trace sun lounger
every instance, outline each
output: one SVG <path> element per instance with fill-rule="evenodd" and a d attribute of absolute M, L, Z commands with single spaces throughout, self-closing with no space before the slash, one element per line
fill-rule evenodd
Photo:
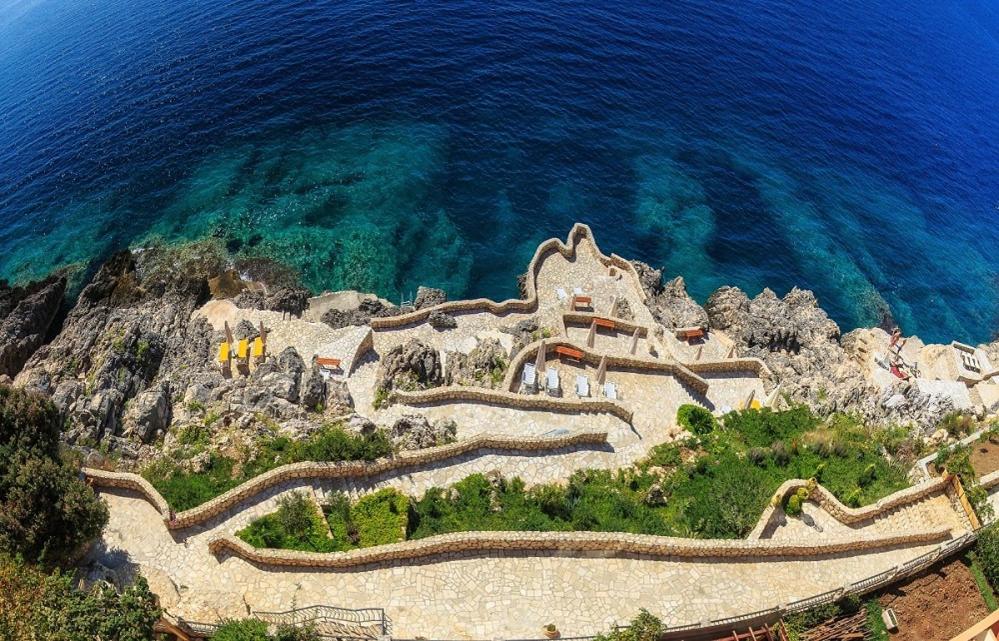
<path fill-rule="evenodd" d="M 546 371 L 546 385 L 547 393 L 551 396 L 560 396 L 560 385 L 558 371 L 550 366 Z"/>
<path fill-rule="evenodd" d="M 555 354 L 560 357 L 564 357 L 576 360 L 581 360 L 584 355 L 582 351 L 566 346 L 557 346 L 554 350 Z"/>
<path fill-rule="evenodd" d="M 237 358 L 241 360 L 245 360 L 248 358 L 249 350 L 249 341 L 246 339 L 242 339 L 238 342 L 237 351 Z"/>
<path fill-rule="evenodd" d="M 589 387 L 588 378 L 584 375 L 577 375 L 576 380 L 576 395 L 581 398 L 588 397 L 589 395 Z"/>
<path fill-rule="evenodd" d="M 573 291 L 576 296 L 580 296 L 584 295 L 583 289 L 579 287 L 575 287 Z"/>
<path fill-rule="evenodd" d="M 230 344 L 227 342 L 220 343 L 218 359 L 220 363 L 225 364 L 229 362 L 230 358 Z"/>
<path fill-rule="evenodd" d="M 568 299 L 568 295 L 564 288 L 557 288 L 556 291 L 557 296 L 560 302 L 564 303 Z"/>
<path fill-rule="evenodd" d="M 265 344 L 262 338 L 258 336 L 259 337 L 255 338 L 252 344 L 251 354 L 256 361 L 262 361 L 265 355 Z"/>
<path fill-rule="evenodd" d="M 537 376 L 537 372 L 534 363 L 528 363 L 524 365 L 522 376 L 522 385 L 524 389 L 532 392 L 536 390 Z"/>
<path fill-rule="evenodd" d="M 604 396 L 611 400 L 617 400 L 617 389 L 615 385 L 611 382 L 607 382 L 604 386 Z"/>
<path fill-rule="evenodd" d="M 979 372 L 981 368 L 980 362 L 977 358 L 970 354 L 964 353 L 963 352 L 962 357 L 963 364 L 965 368 L 977 372 Z"/>

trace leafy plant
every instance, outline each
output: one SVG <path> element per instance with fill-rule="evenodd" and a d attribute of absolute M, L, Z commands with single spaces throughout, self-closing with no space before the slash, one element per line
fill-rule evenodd
<path fill-rule="evenodd" d="M 679 426 L 696 435 L 703 436 L 712 432 L 717 425 L 717 421 L 710 411 L 698 405 L 688 404 L 684 404 L 679 407 L 677 413 L 677 422 Z"/>

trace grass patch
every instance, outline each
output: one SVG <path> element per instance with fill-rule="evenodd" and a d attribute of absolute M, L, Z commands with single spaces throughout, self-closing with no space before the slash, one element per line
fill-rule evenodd
<path fill-rule="evenodd" d="M 883 609 L 878 601 L 874 598 L 869 598 L 864 605 L 867 615 L 867 625 L 873 636 L 873 641 L 888 641 L 889 637 L 889 632 L 882 617 Z"/>
<path fill-rule="evenodd" d="M 995 592 L 986 575 L 981 562 L 976 552 L 972 551 L 966 554 L 963 561 L 975 581 L 985 603 L 990 612 L 999 609 L 999 601 L 996 596 Z"/>
<path fill-rule="evenodd" d="M 333 541 L 329 537 L 329 531 L 318 508 L 304 492 L 294 492 L 279 499 L 279 506 L 276 512 L 255 520 L 246 528 L 235 533 L 239 538 L 255 547 L 264 548 L 275 548 L 315 552 L 325 552 L 334 551 Z"/>
<path fill-rule="evenodd" d="M 212 453 L 202 472 L 190 472 L 181 466 L 177 456 L 182 458 L 184 453 L 182 449 L 147 466 L 141 473 L 160 493 L 175 510 L 181 511 L 195 507 L 217 496 L 260 474 L 285 464 L 303 461 L 323 461 L 372 460 L 389 455 L 392 451 L 391 443 L 387 435 L 380 431 L 370 435 L 361 436 L 348 433 L 338 426 L 330 424 L 305 440 L 297 442 L 282 436 L 263 436 L 256 442 L 255 454 L 233 457 Z"/>

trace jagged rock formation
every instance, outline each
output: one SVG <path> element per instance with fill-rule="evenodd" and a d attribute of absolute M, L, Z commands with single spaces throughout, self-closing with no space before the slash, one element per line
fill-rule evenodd
<path fill-rule="evenodd" d="M 351 326 L 360 326 L 367 325 L 372 317 L 385 317 L 397 315 L 409 312 L 412 308 L 385 305 L 376 298 L 362 300 L 357 308 L 349 310 L 329 309 L 322 316 L 320 320 L 324 323 L 335 329 Z"/>
<path fill-rule="evenodd" d="M 21 369 L 29 358 L 42 344 L 48 331 L 58 312 L 66 287 L 66 278 L 61 276 L 53 276 L 43 280 L 30 283 L 22 287 L 11 287 L 4 281 L 0 281 L 0 376 L 14 377 Z"/>
<path fill-rule="evenodd" d="M 457 427 L 453 420 L 445 419 L 431 424 L 426 417 L 419 415 L 405 415 L 398 419 L 393 425 L 390 431 L 390 436 L 394 444 L 401 449 L 408 450 L 421 449 L 446 444 L 454 441 L 456 435 Z"/>
<path fill-rule="evenodd" d="M 419 286 L 413 304 L 416 309 L 421 309 L 438 305 L 448 301 L 446 291 L 440 289 L 421 286 Z"/>
<path fill-rule="evenodd" d="M 379 375 L 380 387 L 387 390 L 398 389 L 406 390 L 415 389 L 424 389 L 441 385 L 443 381 L 441 357 L 435 348 L 417 339 L 411 340 L 390 350 L 383 358 Z"/>
<path fill-rule="evenodd" d="M 457 328 L 458 324 L 456 319 L 450 314 L 439 311 L 432 311 L 429 315 L 427 321 L 430 326 L 438 330 L 444 330 Z"/>
<path fill-rule="evenodd" d="M 687 327 L 708 327 L 708 318 L 704 309 L 686 293 L 685 281 L 680 275 L 663 285 L 661 271 L 639 261 L 631 261 L 639 276 L 640 283 L 647 296 L 646 304 L 656 321 L 668 329 Z"/>
<path fill-rule="evenodd" d="M 456 385 L 475 386 L 489 388 L 497 388 L 501 386 L 506 369 L 509 363 L 509 356 L 499 341 L 493 338 L 483 340 L 468 354 L 457 352 L 449 353 L 447 360 L 448 364 L 445 383 L 449 385 Z"/>

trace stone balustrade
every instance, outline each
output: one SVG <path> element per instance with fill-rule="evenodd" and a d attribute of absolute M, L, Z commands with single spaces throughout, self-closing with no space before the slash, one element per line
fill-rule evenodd
<path fill-rule="evenodd" d="M 284 465 L 259 475 L 232 489 L 194 508 L 172 515 L 168 503 L 148 481 L 137 474 L 84 468 L 83 473 L 88 482 L 94 486 L 126 489 L 138 492 L 157 509 L 169 529 L 180 529 L 206 522 L 248 499 L 284 482 L 306 479 L 365 478 L 403 469 L 424 467 L 459 457 L 477 450 L 500 450 L 510 452 L 543 452 L 582 446 L 598 447 L 607 444 L 606 432 L 584 432 L 560 437 L 518 437 L 481 435 L 451 444 L 419 450 L 405 451 L 395 456 L 374 461 L 302 462 Z"/>
<path fill-rule="evenodd" d="M 645 293 L 637 284 L 640 280 L 634 266 L 628 261 L 615 254 L 605 255 L 597 247 L 590 226 L 577 222 L 570 231 L 566 242 L 553 238 L 541 243 L 535 252 L 528 266 L 526 288 L 529 296 L 525 299 L 509 299 L 499 303 L 484 298 L 459 301 L 451 301 L 405 314 L 395 316 L 370 319 L 370 326 L 377 331 L 397 328 L 425 321 L 432 312 L 457 313 L 473 313 L 486 312 L 498 315 L 513 313 L 532 313 L 537 310 L 537 275 L 546 256 L 557 251 L 568 260 L 573 260 L 580 240 L 587 239 L 592 243 L 598 260 L 608 267 L 614 267 L 629 274 L 636 285 L 636 292 L 643 302 L 646 297 Z"/>
<path fill-rule="evenodd" d="M 557 413 L 578 414 L 583 412 L 606 413 L 613 415 L 630 424 L 634 413 L 618 402 L 601 398 L 580 398 L 554 397 L 543 394 L 533 395 L 520 394 L 508 391 L 466 386 L 447 386 L 412 392 L 394 391 L 390 397 L 391 402 L 413 406 L 441 403 L 480 402 L 527 411 L 545 411 Z"/>
<path fill-rule="evenodd" d="M 209 541 L 209 550 L 214 554 L 229 553 L 258 564 L 315 568 L 351 568 L 378 563 L 394 562 L 458 554 L 497 554 L 518 552 L 555 553 L 562 555 L 608 556 L 637 555 L 666 558 L 670 557 L 756 560 L 769 557 L 810 557 L 904 546 L 934 544 L 951 538 L 949 529 L 941 527 L 924 531 L 895 533 L 887 536 L 860 535 L 847 538 L 828 539 L 820 543 L 793 541 L 693 539 L 636 534 L 593 532 L 460 532 L 342 552 L 318 553 L 271 549 L 258 549 L 233 536 L 223 536 Z"/>

